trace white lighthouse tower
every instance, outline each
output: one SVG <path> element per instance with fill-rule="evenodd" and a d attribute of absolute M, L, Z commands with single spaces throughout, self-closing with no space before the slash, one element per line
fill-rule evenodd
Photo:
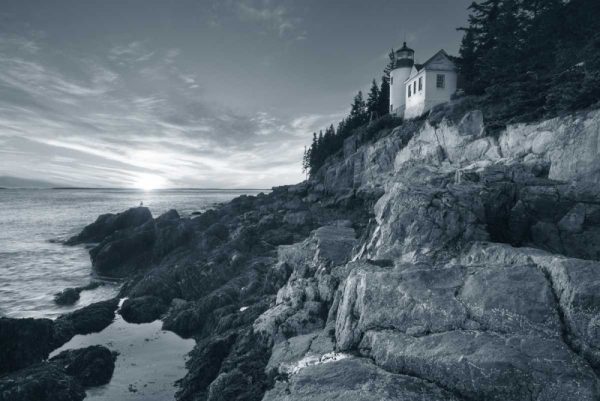
<path fill-rule="evenodd" d="M 405 81 L 409 78 L 414 62 L 414 50 L 407 47 L 406 42 L 404 42 L 402 48 L 398 49 L 394 54 L 394 68 L 390 73 L 390 113 L 403 116 L 405 108 L 406 96 L 406 90 Z"/>

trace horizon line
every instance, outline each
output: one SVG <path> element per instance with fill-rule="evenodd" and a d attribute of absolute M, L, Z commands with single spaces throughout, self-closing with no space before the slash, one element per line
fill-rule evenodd
<path fill-rule="evenodd" d="M 50 190 L 71 190 L 75 189 L 80 190 L 133 190 L 143 192 L 148 192 L 166 190 L 209 190 L 213 191 L 222 190 L 232 190 L 241 191 L 254 190 L 252 191 L 261 190 L 272 190 L 272 188 L 222 188 L 210 187 L 206 188 L 196 187 L 177 187 L 161 188 L 147 189 L 131 187 L 86 187 L 68 186 L 46 187 L 0 187 L 0 189 L 6 190 L 15 189 L 27 189 Z"/>

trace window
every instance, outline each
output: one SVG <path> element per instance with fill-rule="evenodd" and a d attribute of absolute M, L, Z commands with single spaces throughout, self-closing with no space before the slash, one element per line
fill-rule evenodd
<path fill-rule="evenodd" d="M 437 74 L 436 79 L 436 87 L 441 89 L 445 88 L 445 75 L 441 74 Z"/>
<path fill-rule="evenodd" d="M 416 79 L 413 83 L 413 93 L 416 93 L 417 91 L 417 86 L 416 86 L 417 84 Z"/>
<path fill-rule="evenodd" d="M 408 85 L 408 97 L 411 97 L 411 85 Z"/>
<path fill-rule="evenodd" d="M 394 105 L 390 104 L 390 113 L 393 112 L 393 106 Z"/>
<path fill-rule="evenodd" d="M 390 77 L 390 85 L 393 85 L 393 77 Z"/>
<path fill-rule="evenodd" d="M 423 86 L 422 85 L 422 77 L 419 77 L 419 83 L 418 87 L 419 91 L 422 91 Z"/>

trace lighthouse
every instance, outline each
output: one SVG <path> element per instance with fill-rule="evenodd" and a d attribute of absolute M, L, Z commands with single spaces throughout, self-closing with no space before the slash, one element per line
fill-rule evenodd
<path fill-rule="evenodd" d="M 390 73 L 390 106 L 390 113 L 402 116 L 404 113 L 406 102 L 406 87 L 405 82 L 409 77 L 414 64 L 414 50 L 408 48 L 406 42 L 404 42 L 402 47 L 394 52 L 394 69 Z"/>

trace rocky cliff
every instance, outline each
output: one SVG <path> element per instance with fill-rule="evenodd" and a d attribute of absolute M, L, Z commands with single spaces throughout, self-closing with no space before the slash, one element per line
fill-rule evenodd
<path fill-rule="evenodd" d="M 533 124 L 510 126 L 498 135 L 487 136 L 481 112 L 474 110 L 457 116 L 457 105 L 451 104 L 437 111 L 437 117 L 399 127 L 372 142 L 360 145 L 360 137 L 346 139 L 343 154 L 331 159 L 310 184 L 310 193 L 331 196 L 340 202 L 355 197 L 375 199 L 369 223 L 346 257 L 322 261 L 307 256 L 316 267 L 304 262 L 294 265 L 289 281 L 278 293 L 277 302 L 254 323 L 255 332 L 266 333 L 274 345 L 266 372 L 276 372 L 275 386 L 266 393 L 264 400 L 326 400 L 342 398 L 372 400 L 600 400 L 598 375 L 600 366 L 600 191 L 600 111 L 586 112 Z M 313 299 L 330 304 L 323 329 L 296 336 L 282 336 L 265 323 L 302 303 L 309 310 Z M 336 235 L 341 240 L 349 235 L 342 231 Z M 278 259 L 288 264 L 289 255 Z"/>
<path fill-rule="evenodd" d="M 142 208 L 100 218 L 69 243 L 95 241 L 90 253 L 95 268 L 104 275 L 127 277 L 120 296 L 129 298 L 119 311 L 127 321 L 140 322 L 163 319 L 164 328 L 197 340 L 188 362 L 188 375 L 179 382 L 178 400 L 491 400 L 600 400 L 600 186 L 600 111 L 583 112 L 533 124 L 509 126 L 504 132 L 488 135 L 482 113 L 455 102 L 435 110 L 428 118 L 410 121 L 367 139 L 360 132 L 346 140 L 342 151 L 330 158 L 310 181 L 254 197 L 244 196 L 193 218 L 183 218 L 173 211 L 154 219 Z"/>

